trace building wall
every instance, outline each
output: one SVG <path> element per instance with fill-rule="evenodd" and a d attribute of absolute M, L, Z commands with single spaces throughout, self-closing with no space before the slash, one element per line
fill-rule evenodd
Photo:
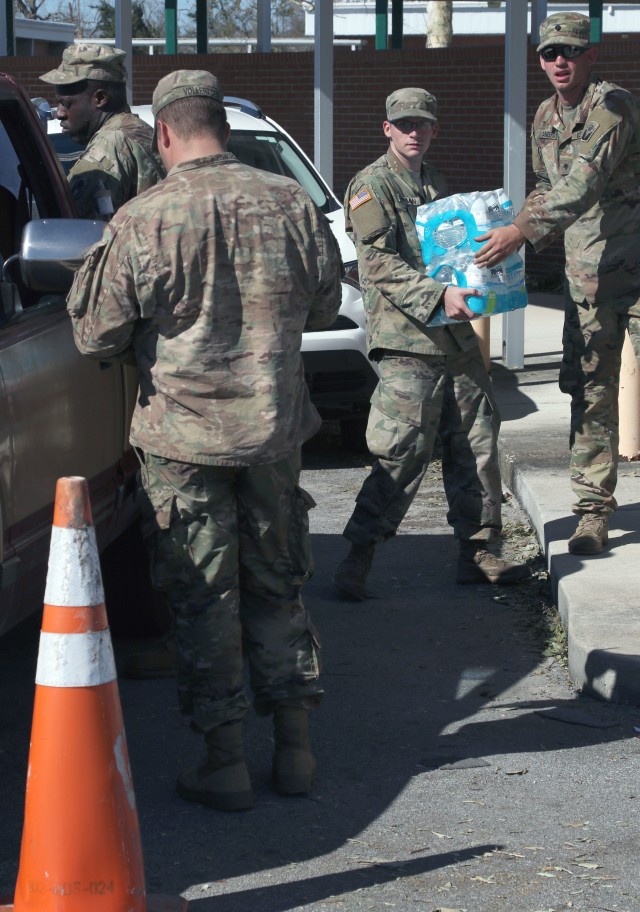
<path fill-rule="evenodd" d="M 413 49 L 354 52 L 342 47 L 334 48 L 334 188 L 341 197 L 352 174 L 384 152 L 386 142 L 382 132 L 385 96 L 401 86 L 418 85 L 429 89 L 438 99 L 440 132 L 427 157 L 446 173 L 452 193 L 499 187 L 503 181 L 503 128 L 504 50 L 501 38 L 490 45 L 456 45 L 447 49 Z M 175 68 L 209 68 L 221 78 L 225 93 L 252 99 L 296 138 L 308 154 L 313 157 L 313 53 L 290 52 L 269 54 L 133 55 L 134 104 L 149 103 L 158 79 Z M 596 71 L 640 96 L 640 38 L 624 41 L 611 39 L 602 43 Z M 50 88 L 38 80 L 38 75 L 58 65 L 59 57 L 11 58 L 0 60 L 0 69 L 21 79 L 29 95 L 53 99 Z M 533 45 L 529 48 L 527 125 L 531 122 L 537 105 L 550 94 L 550 86 L 539 65 Z M 527 272 L 537 278 L 560 275 L 562 249 L 557 245 L 540 254 L 527 253 Z M 528 163 L 528 190 L 531 186 L 531 171 Z"/>

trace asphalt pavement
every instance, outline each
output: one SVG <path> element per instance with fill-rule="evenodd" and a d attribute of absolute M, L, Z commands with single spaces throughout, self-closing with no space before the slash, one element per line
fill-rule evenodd
<path fill-rule="evenodd" d="M 143 841 L 147 894 L 187 897 L 190 912 L 561 912 L 640 912 L 639 841 L 640 707 L 580 691 L 558 659 L 546 653 L 538 606 L 552 599 L 544 558 L 520 498 L 549 548 L 552 573 L 568 619 L 593 605 L 605 561 L 624 559 L 638 546 L 635 534 L 621 526 L 624 505 L 613 526 L 611 556 L 578 560 L 562 553 L 572 525 L 565 450 L 568 404 L 555 390 L 561 321 L 557 300 L 532 303 L 527 318 L 527 362 L 525 371 L 508 374 L 495 359 L 492 371 L 503 412 L 502 459 L 512 470 L 505 480 L 518 493 L 504 502 L 505 548 L 531 564 L 533 578 L 515 587 L 459 586 L 455 583 L 457 548 L 448 524 L 438 465 L 432 466 L 397 537 L 379 549 L 370 575 L 374 598 L 360 604 L 341 599 L 330 584 L 334 568 L 348 548 L 341 533 L 368 467 L 368 457 L 340 450 L 339 435 L 319 437 L 305 453 L 302 483 L 318 503 L 310 517 L 316 570 L 303 595 L 323 643 L 324 698 L 312 720 L 312 738 L 318 762 L 317 783 L 309 798 L 284 798 L 274 793 L 269 782 L 273 740 L 270 720 L 248 714 L 245 729 L 246 754 L 256 797 L 252 811 L 227 815 L 178 798 L 175 791 L 176 770 L 199 759 L 204 745 L 179 719 L 174 680 L 118 681 Z M 34 617 L 0 639 L 0 896 L 12 895 L 18 869 L 40 619 Z M 608 606 L 597 604 L 592 611 L 606 634 L 609 630 Z M 622 597 L 628 578 L 618 569 L 608 585 Z M 137 644 L 115 639 L 118 665 Z M 65 912 L 64 897 L 60 896 L 39 912 Z M 592 644 L 594 652 L 605 654 L 609 640 Z M 559 462 L 550 462 L 555 439 Z"/>
<path fill-rule="evenodd" d="M 503 479 L 530 517 L 547 558 L 555 598 L 568 635 L 569 672 L 578 689 L 611 701 L 640 705 L 640 501 L 638 481 L 640 463 L 620 461 L 616 497 L 620 507 L 610 520 L 609 544 L 602 554 L 593 556 L 569 555 L 566 542 L 576 527 L 576 517 L 571 513 L 572 493 L 569 482 L 569 397 L 559 391 L 557 381 L 560 362 L 563 313 L 561 296 L 532 293 L 525 315 L 525 362 L 523 370 L 506 370 L 500 360 L 502 342 L 501 327 L 496 320 L 491 329 L 492 375 L 502 415 L 501 460 Z"/>

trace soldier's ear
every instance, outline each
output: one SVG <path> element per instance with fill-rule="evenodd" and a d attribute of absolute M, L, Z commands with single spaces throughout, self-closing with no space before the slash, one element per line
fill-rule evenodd
<path fill-rule="evenodd" d="M 104 109 L 108 105 L 109 101 L 109 96 L 108 92 L 101 88 L 97 88 L 93 93 L 92 97 L 94 101 L 95 106 L 100 109 Z"/>

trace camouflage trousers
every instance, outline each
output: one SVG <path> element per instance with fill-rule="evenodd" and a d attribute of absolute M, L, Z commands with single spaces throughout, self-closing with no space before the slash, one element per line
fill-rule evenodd
<path fill-rule="evenodd" d="M 497 448 L 500 420 L 491 385 L 478 348 L 452 356 L 438 356 L 386 351 L 380 362 L 380 380 L 372 398 L 367 434 L 368 447 L 377 460 L 357 497 L 354 511 L 344 531 L 345 537 L 355 544 L 376 544 L 394 535 L 415 497 L 432 457 L 436 436 L 441 440 L 443 481 L 448 504 L 447 519 L 459 540 L 490 541 L 501 529 L 501 507 L 502 491 Z"/>
<path fill-rule="evenodd" d="M 619 415 L 618 402 L 622 348 L 627 329 L 637 358 L 640 363 L 640 294 L 636 293 L 597 305 L 574 301 L 566 291 L 565 296 L 565 318 L 563 330 L 563 355 L 559 377 L 560 390 L 571 395 L 570 458 L 570 480 L 575 499 L 572 510 L 576 513 L 610 513 L 617 509 L 615 494 L 619 453 Z"/>
<path fill-rule="evenodd" d="M 205 733 L 222 724 L 242 719 L 249 705 L 243 686 L 243 654 L 248 660 L 250 685 L 257 713 L 268 714 L 279 702 L 310 708 L 320 700 L 318 641 L 299 590 L 312 573 L 307 511 L 316 504 L 299 486 L 300 452 L 275 464 L 244 467 L 193 465 L 138 452 L 145 497 L 144 532 L 150 547 L 153 586 L 165 593 L 173 613 L 177 648 L 179 706 L 196 730 Z"/>

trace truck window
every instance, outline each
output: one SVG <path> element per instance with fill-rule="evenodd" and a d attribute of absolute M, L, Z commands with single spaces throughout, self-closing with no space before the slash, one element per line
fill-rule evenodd
<path fill-rule="evenodd" d="M 0 98 L 0 264 L 3 268 L 3 274 L 17 287 L 22 306 L 27 307 L 38 302 L 40 295 L 29 291 L 22 284 L 17 263 L 13 261 L 3 267 L 7 260 L 19 251 L 23 228 L 31 219 L 49 217 L 55 218 L 61 216 L 60 185 L 66 191 L 63 177 L 52 169 L 58 166 L 53 159 L 47 159 L 34 139 L 33 124 L 26 122 L 25 112 L 17 99 Z"/>
<path fill-rule="evenodd" d="M 25 123 L 25 114 L 17 100 L 0 99 L 0 185 L 18 201 L 14 227 L 14 252 L 18 250 L 22 229 L 25 223 L 33 218 L 60 217 L 60 206 L 57 194 L 57 184 L 61 183 L 58 175 L 52 175 L 52 162 L 45 160 L 33 138 L 33 128 L 31 123 Z M 11 212 L 0 214 L 2 222 L 8 222 Z"/>
<path fill-rule="evenodd" d="M 21 182 L 18 169 L 18 159 L 3 124 L 0 122 L 0 252 L 3 261 L 17 251 L 16 242 L 17 201 Z"/>

